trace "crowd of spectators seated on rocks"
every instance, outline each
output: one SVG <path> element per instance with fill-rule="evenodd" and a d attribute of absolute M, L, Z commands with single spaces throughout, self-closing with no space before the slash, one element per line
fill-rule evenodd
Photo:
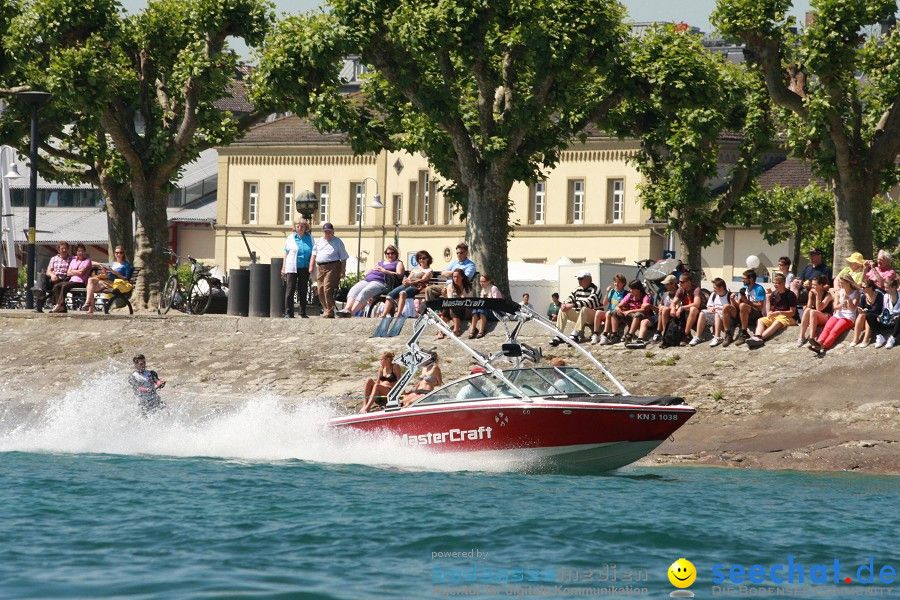
<path fill-rule="evenodd" d="M 588 271 L 577 273 L 578 285 L 564 302 L 551 305 L 547 315 L 554 315 L 560 333 L 550 341 L 550 346 L 558 346 L 566 336 L 575 344 L 590 338 L 592 344 L 613 345 L 622 342 L 629 349 L 643 348 L 653 343 L 669 346 L 699 346 L 709 333 L 711 347 L 746 344 L 750 348 L 760 348 L 781 332 L 798 325 L 798 347 L 808 347 L 822 357 L 846 332 L 849 348 L 891 348 L 900 341 L 900 280 L 891 265 L 892 255 L 881 249 L 874 260 L 866 260 L 860 252 L 852 253 L 834 279 L 820 249 L 814 247 L 809 254 L 810 261 L 797 277 L 793 274 L 789 257 L 781 257 L 771 275 L 768 289 L 759 283 L 756 269 L 748 269 L 741 274 L 741 288 L 732 294 L 723 278 L 715 278 L 709 291 L 695 284 L 689 271 L 669 274 L 659 283 L 665 289 L 651 298 L 644 282 L 637 280 L 627 283 L 623 274 L 616 274 L 611 285 L 601 294 Z"/>

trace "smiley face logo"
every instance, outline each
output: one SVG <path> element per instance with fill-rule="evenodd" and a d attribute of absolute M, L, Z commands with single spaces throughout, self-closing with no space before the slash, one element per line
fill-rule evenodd
<path fill-rule="evenodd" d="M 693 564 L 684 558 L 680 558 L 668 568 L 668 577 L 672 585 L 678 588 L 686 588 L 692 585 L 696 578 L 696 570 Z"/>

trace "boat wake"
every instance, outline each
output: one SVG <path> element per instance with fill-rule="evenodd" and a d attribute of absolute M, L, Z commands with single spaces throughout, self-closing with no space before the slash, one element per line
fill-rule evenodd
<path fill-rule="evenodd" d="M 481 457 L 462 454 L 436 454 L 420 448 L 401 447 L 395 438 L 349 431 L 337 432 L 325 426 L 328 420 L 339 415 L 337 401 L 324 398 L 286 398 L 266 393 L 246 398 L 229 397 L 225 403 L 211 395 L 198 395 L 167 388 L 161 392 L 167 407 L 148 417 L 141 416 L 137 403 L 120 372 L 111 368 L 106 372 L 92 377 L 59 399 L 49 400 L 41 406 L 34 407 L 9 398 L 9 390 L 0 390 L 0 452 L 88 453 L 172 457 L 211 457 L 252 461 L 275 461 L 298 460 L 327 464 L 360 464 L 381 468 L 420 471 L 522 471 L 525 466 L 497 457 Z"/>

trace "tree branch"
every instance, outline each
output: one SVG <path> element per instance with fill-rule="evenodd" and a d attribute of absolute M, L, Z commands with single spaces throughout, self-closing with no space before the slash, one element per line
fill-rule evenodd
<path fill-rule="evenodd" d="M 876 128 L 874 140 L 867 153 L 867 158 L 874 171 L 880 171 L 895 161 L 900 149 L 900 97 L 898 97 L 882 115 Z"/>

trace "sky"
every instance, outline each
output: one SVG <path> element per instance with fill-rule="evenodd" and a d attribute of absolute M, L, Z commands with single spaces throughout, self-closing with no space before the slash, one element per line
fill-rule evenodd
<path fill-rule="evenodd" d="M 712 30 L 708 17 L 715 7 L 715 0 L 620 0 L 625 6 L 631 19 L 638 22 L 654 21 L 684 22 L 689 25 L 698 27 L 707 34 Z M 325 5 L 325 1 L 311 0 L 274 0 L 277 14 L 290 13 L 294 14 L 308 11 Z M 810 10 L 810 0 L 795 0 L 791 12 L 802 23 L 806 11 Z M 129 12 L 138 11 L 147 5 L 146 0 L 119 0 Z M 234 48 L 244 56 L 246 49 L 235 44 Z"/>

